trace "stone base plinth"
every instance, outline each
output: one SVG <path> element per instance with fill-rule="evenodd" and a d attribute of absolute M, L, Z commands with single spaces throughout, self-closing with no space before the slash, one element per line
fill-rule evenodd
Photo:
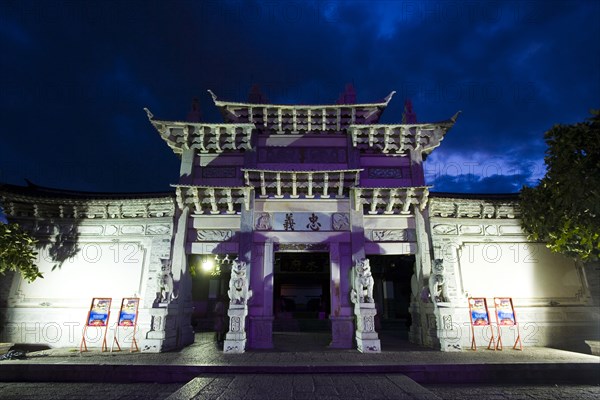
<path fill-rule="evenodd" d="M 357 327 L 355 336 L 358 350 L 363 353 L 377 353 L 381 352 L 381 347 L 377 332 L 375 330 L 374 318 L 377 313 L 375 303 L 359 303 L 355 305 L 354 311 L 357 319 Z"/>
<path fill-rule="evenodd" d="M 244 353 L 245 351 L 246 340 L 245 323 L 245 319 L 248 312 L 248 309 L 246 305 L 231 305 L 228 311 L 229 321 L 229 329 L 225 339 L 223 349 L 224 353 Z"/>
<path fill-rule="evenodd" d="M 449 352 L 456 351 L 462 351 L 461 340 L 461 330 L 459 325 L 455 322 L 457 318 L 455 310 L 451 303 L 447 302 L 439 302 L 435 308 L 434 311 L 436 326 L 436 334 L 440 344 L 441 351 Z"/>
<path fill-rule="evenodd" d="M 359 332 L 356 332 L 356 349 L 362 353 L 381 353 L 381 342 L 376 333 L 374 337 L 370 336 L 365 337 L 365 335 Z"/>
<path fill-rule="evenodd" d="M 171 350 L 177 348 L 177 331 L 174 327 L 176 319 L 177 308 L 175 304 L 165 304 L 158 308 L 151 308 L 149 311 L 151 318 L 151 330 L 146 333 L 145 337 L 140 340 L 140 348 L 142 352 L 150 352 L 157 353 Z"/>
<path fill-rule="evenodd" d="M 243 339 L 225 339 L 223 347 L 223 352 L 226 353 L 244 353 L 245 351 L 246 340 L 245 338 Z"/>
<path fill-rule="evenodd" d="M 352 349 L 352 335 L 354 326 L 353 321 L 353 317 L 335 317 L 331 316 L 330 319 L 331 323 L 332 335 L 332 340 L 330 344 L 329 343 L 329 348 L 342 349 Z"/>

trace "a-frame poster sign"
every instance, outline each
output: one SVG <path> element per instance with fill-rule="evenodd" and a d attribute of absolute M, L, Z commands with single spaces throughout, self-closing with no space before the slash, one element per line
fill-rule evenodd
<path fill-rule="evenodd" d="M 87 351 L 86 334 L 88 328 L 99 328 L 103 330 L 101 351 L 106 351 L 107 349 L 106 337 L 108 326 L 108 322 L 110 315 L 110 310 L 112 298 L 93 298 L 91 304 L 83 331 L 82 338 L 80 345 L 80 352 Z"/>
<path fill-rule="evenodd" d="M 140 298 L 123 298 L 122 301 L 119 314 L 119 319 L 116 326 L 111 347 L 112 352 L 115 342 L 120 352 L 121 347 L 118 341 L 118 337 L 119 329 L 133 328 L 132 339 L 130 350 L 131 352 L 139 350 L 135 336 L 137 329 L 137 321 L 139 304 Z"/>
<path fill-rule="evenodd" d="M 512 299 L 508 297 L 496 297 L 494 300 L 496 319 L 498 330 L 498 338 L 496 347 L 498 350 L 502 350 L 502 332 L 501 328 L 504 326 L 514 326 L 517 331 L 517 337 L 513 346 L 513 349 L 517 349 L 517 344 L 519 344 L 519 350 L 523 350 L 522 342 Z"/>
<path fill-rule="evenodd" d="M 471 324 L 471 349 L 477 351 L 474 326 L 489 327 L 491 337 L 488 346 L 488 350 L 496 350 L 496 345 L 493 330 L 490 319 L 486 299 L 484 298 L 468 298 L 469 308 L 469 313 Z"/>

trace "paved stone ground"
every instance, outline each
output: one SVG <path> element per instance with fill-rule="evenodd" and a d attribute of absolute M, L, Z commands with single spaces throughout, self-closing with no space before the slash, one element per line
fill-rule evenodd
<path fill-rule="evenodd" d="M 164 399 L 182 387 L 182 384 L 146 384 L 142 383 L 130 384 L 122 384 L 108 383 L 104 384 L 92 383 L 38 383 L 12 382 L 8 383 L 0 382 L 0 399 L 5 400 L 59 400 L 100 399 L 107 400 L 114 399 L 147 400 L 160 400 Z"/>
<path fill-rule="evenodd" d="M 483 399 L 490 400 L 529 400 L 533 399 L 554 400 L 595 400 L 600 398 L 600 386 L 584 385 L 476 385 L 458 385 L 425 385 L 425 387 L 443 399 L 470 400 L 479 400 Z"/>
<path fill-rule="evenodd" d="M 460 376 L 459 382 L 465 382 L 465 368 L 469 366 L 474 373 L 489 365 L 500 365 L 508 368 L 535 363 L 543 371 L 553 368 L 555 378 L 562 376 L 561 364 L 576 366 L 587 365 L 600 370 L 600 357 L 546 348 L 526 347 L 524 351 L 468 351 L 445 353 L 419 347 L 406 342 L 399 342 L 393 347 L 384 347 L 382 354 L 362 354 L 354 350 L 332 350 L 325 348 L 329 335 L 317 333 L 307 335 L 288 333 L 274 335 L 275 349 L 267 351 L 250 351 L 244 354 L 223 354 L 216 346 L 211 333 L 196 334 L 196 343 L 179 351 L 158 354 L 150 353 L 103 353 L 96 349 L 83 354 L 72 348 L 53 349 L 29 353 L 26 360 L 8 360 L 0 362 L 3 372 L 16 371 L 19 366 L 25 366 L 22 372 L 40 381 L 46 371 L 55 371 L 66 365 L 71 368 L 60 381 L 69 380 L 87 381 L 87 371 L 96 371 L 98 366 L 110 370 L 129 371 L 139 366 L 148 372 L 149 382 L 157 381 L 157 373 L 171 367 L 215 366 L 222 373 L 206 370 L 190 375 L 199 376 L 186 383 L 50 383 L 0 382 L 0 399 L 86 399 L 98 397 L 104 399 L 217 399 L 221 400 L 278 399 L 409 399 L 430 400 L 579 399 L 600 399 L 600 385 L 555 385 L 559 378 L 548 384 L 491 385 L 487 384 L 419 384 L 394 369 L 385 369 L 386 366 L 411 365 L 425 371 L 432 368 L 448 371 L 447 377 Z M 320 366 L 328 366 L 317 375 L 314 370 L 305 371 L 289 370 L 290 374 L 277 374 L 283 366 Z M 244 367 L 249 374 L 232 374 L 233 367 Z M 357 366 L 352 370 L 336 370 L 345 366 Z M 257 368 L 270 367 L 258 375 Z M 14 377 L 15 381 L 22 379 L 23 375 Z M 376 366 L 367 371 L 363 369 L 369 366 Z M 187 382 L 189 377 L 178 382 Z M 98 382 L 104 379 L 100 374 Z M 437 382 L 451 382 L 445 379 Z M 74 377 L 75 372 L 82 376 Z"/>
<path fill-rule="evenodd" d="M 293 400 L 340 399 L 348 400 L 377 399 L 400 399 L 439 400 L 437 396 L 405 376 L 400 374 L 380 375 L 354 374 L 350 375 L 330 374 L 320 375 L 272 375 L 208 376 L 196 378 L 168 398 L 168 400 L 198 399 L 239 400 L 261 400 L 266 399 L 280 400 L 289 399 Z"/>
<path fill-rule="evenodd" d="M 176 384 L 140 384 L 46 383 L 0 383 L 0 400 L 72 400 L 98 398 L 105 400 L 117 399 L 138 400 L 160 400 L 164 399 L 173 400 L 201 399 L 206 400 L 251 400 L 255 399 L 266 400 L 331 400 L 335 399 L 352 400 L 402 399 L 429 400 L 530 400 L 534 399 L 555 400 L 595 400 L 600 398 L 600 386 L 582 385 L 430 385 L 421 386 L 402 374 L 375 375 L 352 374 L 328 374 L 324 375 L 211 375 L 196 378 L 186 385 Z"/>
<path fill-rule="evenodd" d="M 520 363 L 600 363 L 600 358 L 595 356 L 542 347 L 525 347 L 524 352 L 507 349 L 500 351 L 491 351 L 484 349 L 473 351 L 466 349 L 460 352 L 442 352 L 422 347 L 406 342 L 397 344 L 391 349 L 382 345 L 383 351 L 378 354 L 361 354 L 356 349 L 343 350 L 325 348 L 330 335 L 321 333 L 302 334 L 294 333 L 279 333 L 274 335 L 275 349 L 258 351 L 250 350 L 243 354 L 225 354 L 215 345 L 213 333 L 198 333 L 193 344 L 181 350 L 164 353 L 130 353 L 126 351 L 115 353 L 101 352 L 99 348 L 90 348 L 89 352 L 81 353 L 75 348 L 57 348 L 29 353 L 26 360 L 2 361 L 3 364 L 13 363 L 26 364 L 51 364 L 74 363 L 80 364 L 189 365 L 346 365 L 391 365 L 404 364 L 408 365 L 423 364 Z"/>

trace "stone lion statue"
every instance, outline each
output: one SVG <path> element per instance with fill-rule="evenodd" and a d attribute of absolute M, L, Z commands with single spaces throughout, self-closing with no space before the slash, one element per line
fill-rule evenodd
<path fill-rule="evenodd" d="M 429 279 L 429 290 L 431 302 L 435 304 L 439 302 L 443 302 L 448 301 L 446 290 L 446 286 L 445 282 L 443 260 L 439 259 L 435 259 L 433 263 L 432 268 L 432 273 Z"/>
<path fill-rule="evenodd" d="M 174 282 L 173 275 L 171 271 L 171 260 L 162 260 L 162 264 L 161 271 L 159 274 L 158 285 L 158 302 L 168 302 L 177 298 L 178 297 L 174 290 Z"/>
<path fill-rule="evenodd" d="M 352 298 L 352 303 L 374 303 L 373 292 L 374 280 L 372 276 L 369 260 L 364 258 L 355 264 L 355 275 L 353 283 Z"/>
<path fill-rule="evenodd" d="M 249 289 L 249 281 L 247 275 L 247 266 L 246 262 L 240 262 L 237 258 L 232 262 L 231 275 L 229 285 L 228 295 L 230 299 L 230 304 L 246 304 L 247 300 L 252 296 L 252 293 Z"/>

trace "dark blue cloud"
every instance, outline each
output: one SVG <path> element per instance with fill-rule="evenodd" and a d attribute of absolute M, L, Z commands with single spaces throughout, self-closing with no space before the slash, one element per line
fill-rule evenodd
<path fill-rule="evenodd" d="M 513 193 L 517 192 L 524 186 L 529 186 L 530 180 L 529 176 L 519 174 L 511 175 L 494 175 L 487 177 L 483 177 L 472 174 L 463 174 L 455 176 L 447 175 L 440 176 L 431 183 L 435 192 L 481 193 Z"/>
<path fill-rule="evenodd" d="M 420 122 L 442 120 L 463 109 L 461 118 L 429 160 L 441 165 L 454 160 L 482 165 L 471 184 L 467 178 L 435 179 L 445 190 L 494 191 L 519 190 L 512 176 L 522 175 L 528 185 L 538 177 L 544 153 L 543 133 L 555 123 L 570 123 L 586 119 L 589 108 L 600 107 L 600 28 L 596 21 L 600 11 L 599 2 L 543 1 L 474 2 L 470 1 L 228 1 L 175 2 L 131 0 L 126 2 L 112 1 L 5 1 L 0 3 L 0 101 L 3 119 L 0 143 L 0 181 L 18 183 L 25 177 L 41 185 L 84 190 L 117 191 L 165 191 L 178 177 L 178 160 L 149 124 L 141 108 L 149 107 L 158 118 L 184 119 L 192 97 L 199 96 L 204 119 L 213 123 L 221 120 L 205 89 L 212 89 L 223 99 L 244 100 L 252 83 L 259 83 L 271 101 L 286 103 L 333 103 L 347 82 L 353 82 L 360 101 L 377 101 L 395 89 L 399 94 L 384 114 L 382 122 L 399 122 L 405 97 L 411 97 Z M 484 159 L 498 160 L 504 178 L 484 174 Z M 536 173 L 523 172 L 534 165 Z"/>

